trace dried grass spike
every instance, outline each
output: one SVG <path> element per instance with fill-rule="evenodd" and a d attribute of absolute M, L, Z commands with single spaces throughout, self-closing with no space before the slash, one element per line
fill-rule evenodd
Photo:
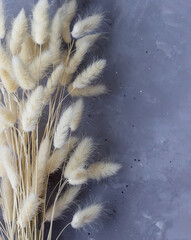
<path fill-rule="evenodd" d="M 27 31 L 27 20 L 26 18 L 24 9 L 22 9 L 18 15 L 14 20 L 12 26 L 11 36 L 10 41 L 10 48 L 12 55 L 18 55 L 21 50 L 21 46 L 24 40 L 25 35 Z"/>
<path fill-rule="evenodd" d="M 25 132 L 33 131 L 42 112 L 43 104 L 44 106 L 43 97 L 44 99 L 43 94 L 44 90 L 43 86 L 38 86 L 32 93 L 25 104 L 22 114 L 21 119 L 22 127 Z"/>
<path fill-rule="evenodd" d="M 48 37 L 48 32 L 49 20 L 48 11 L 49 5 L 47 0 L 39 0 L 37 4 L 35 6 L 33 10 L 32 30 L 31 33 L 32 36 L 34 41 L 35 42 L 40 45 L 44 44 Z"/>
<path fill-rule="evenodd" d="M 67 189 L 64 193 L 58 200 L 55 204 L 55 207 L 53 204 L 47 211 L 45 217 L 45 221 L 51 221 L 51 220 L 53 216 L 53 220 L 54 220 L 61 216 L 64 210 L 66 210 L 73 202 L 79 193 L 81 187 L 79 186 L 74 186 L 76 187 L 71 187 L 67 188 Z"/>
<path fill-rule="evenodd" d="M 105 68 L 106 64 L 106 60 L 102 59 L 94 62 L 90 65 L 80 74 L 76 77 L 73 83 L 73 88 L 83 88 L 87 86 L 100 75 L 104 68 Z"/>
<path fill-rule="evenodd" d="M 40 146 L 37 159 L 36 164 L 32 177 L 32 191 L 34 192 L 40 197 L 43 191 L 45 178 L 46 176 L 47 160 L 48 162 L 50 151 L 50 141 L 48 137 L 47 137 L 41 142 Z"/>
<path fill-rule="evenodd" d="M 58 123 L 56 129 L 54 136 L 54 147 L 56 148 L 60 148 L 64 145 L 69 133 L 70 126 L 70 122 L 72 118 L 73 111 L 72 106 L 69 106 L 62 114 Z"/>
<path fill-rule="evenodd" d="M 92 139 L 88 137 L 87 137 L 83 139 L 79 144 L 72 155 L 71 156 L 68 162 L 64 172 L 64 176 L 68 179 L 70 178 L 70 174 L 78 168 L 82 168 L 85 166 L 88 159 L 93 151 L 94 147 Z"/>
<path fill-rule="evenodd" d="M 75 15 L 77 10 L 77 1 L 75 0 L 70 0 L 70 1 L 64 4 L 63 6 L 65 9 L 63 22 L 62 31 L 62 36 L 64 40 L 66 43 L 70 43 L 71 42 L 70 27 L 71 22 Z"/>
<path fill-rule="evenodd" d="M 67 159 L 68 155 L 73 149 L 76 146 L 78 139 L 74 137 L 71 137 L 64 145 L 62 148 L 58 149 L 56 149 L 52 155 L 50 157 L 47 162 L 47 166 L 46 169 L 47 175 L 49 175 L 57 171 L 61 166 Z"/>
<path fill-rule="evenodd" d="M 3 84 L 7 91 L 11 93 L 17 91 L 18 85 L 14 78 L 5 70 L 4 69 L 0 69 L 0 77 Z"/>
<path fill-rule="evenodd" d="M 0 44 L 0 68 L 1 68 L 5 69 L 10 75 L 12 72 L 12 67 L 11 60 L 8 55 L 1 43 Z"/>
<path fill-rule="evenodd" d="M 5 169 L 6 173 L 7 176 L 9 180 L 14 191 L 16 191 L 19 183 L 19 177 L 17 168 L 16 161 L 14 158 L 10 149 L 8 146 L 0 146 L 1 157 L 3 161 L 3 165 Z"/>
<path fill-rule="evenodd" d="M 13 127 L 16 121 L 16 116 L 8 109 L 4 107 L 1 107 L 0 105 L 0 129 L 4 130 L 5 129 L 11 127 Z"/>
<path fill-rule="evenodd" d="M 105 85 L 101 84 L 96 85 L 94 86 L 90 86 L 83 88 L 79 89 L 77 88 L 73 88 L 73 86 L 71 83 L 68 87 L 68 91 L 71 96 L 74 97 L 92 97 L 92 96 L 96 97 L 103 94 L 107 93 L 107 89 Z"/>
<path fill-rule="evenodd" d="M 35 80 L 35 82 L 39 82 L 44 76 L 45 75 L 45 71 L 52 65 L 53 57 L 52 52 L 50 50 L 46 50 L 42 52 L 41 55 L 39 55 L 33 59 L 33 60 L 29 66 L 28 68 L 30 73 L 33 77 Z"/>
<path fill-rule="evenodd" d="M 100 180 L 104 178 L 109 177 L 116 174 L 120 169 L 121 168 L 121 164 L 116 163 L 104 162 L 96 162 L 92 164 L 87 168 L 88 178 L 93 179 Z"/>
<path fill-rule="evenodd" d="M 10 223 L 12 221 L 13 207 L 13 190 L 10 183 L 9 178 L 8 180 L 5 176 L 3 179 L 2 177 L 1 184 L 1 195 L 4 203 L 3 212 L 3 217 L 6 222 Z"/>
<path fill-rule="evenodd" d="M 5 20 L 4 11 L 4 7 L 3 0 L 0 0 L 0 39 L 3 39 L 5 36 L 5 31 L 6 33 L 5 26 Z"/>
<path fill-rule="evenodd" d="M 40 202 L 36 194 L 34 193 L 30 193 L 30 195 L 24 200 L 23 205 L 20 210 L 18 218 L 18 223 L 22 229 L 23 228 L 26 227 L 37 213 L 39 208 Z"/>
<path fill-rule="evenodd" d="M 48 77 L 46 88 L 45 86 L 44 93 L 44 101 L 47 102 L 49 101 L 52 95 L 56 89 L 56 85 L 57 86 L 62 75 L 64 70 L 64 68 L 63 64 L 61 64 L 57 66 L 54 70 L 49 78 Z"/>
<path fill-rule="evenodd" d="M 100 14 L 97 14 L 90 16 L 76 22 L 71 33 L 73 38 L 77 39 L 83 37 L 83 36 L 88 34 L 96 30 L 99 26 L 103 19 L 103 16 Z"/>
<path fill-rule="evenodd" d="M 34 79 L 27 69 L 27 68 L 18 56 L 13 56 L 12 61 L 13 68 L 16 79 L 20 87 L 25 90 L 30 90 L 34 89 L 36 84 Z"/>
<path fill-rule="evenodd" d="M 71 131 L 75 131 L 78 127 L 80 123 L 82 116 L 84 107 L 83 100 L 81 97 L 80 99 L 76 101 L 73 105 L 73 115 L 70 123 L 70 127 Z"/>
<path fill-rule="evenodd" d="M 68 179 L 68 183 L 71 185 L 80 185 L 86 183 L 88 179 L 87 175 L 87 171 L 85 169 L 81 168 L 78 168 L 72 172 L 71 173 Z"/>
<path fill-rule="evenodd" d="M 74 215 L 71 224 L 72 227 L 76 229 L 84 227 L 86 225 L 91 223 L 95 220 L 100 216 L 102 209 L 103 211 L 103 206 L 99 204 L 93 204 L 81 210 L 78 210 Z"/>

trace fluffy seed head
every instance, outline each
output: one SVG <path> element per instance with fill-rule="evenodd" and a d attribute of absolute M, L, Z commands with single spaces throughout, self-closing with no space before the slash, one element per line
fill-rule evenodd
<path fill-rule="evenodd" d="M 103 162 L 96 162 L 92 164 L 87 168 L 88 178 L 92 179 L 101 180 L 103 178 L 109 177 L 116 174 L 120 169 L 121 167 L 121 165 L 117 163 Z"/>
<path fill-rule="evenodd" d="M 63 4 L 64 12 L 63 16 L 62 31 L 62 36 L 65 42 L 67 43 L 71 42 L 70 27 L 71 22 L 75 15 L 77 10 L 77 1 L 75 0 L 70 0 L 70 1 Z"/>
<path fill-rule="evenodd" d="M 73 202 L 79 193 L 80 189 L 80 186 L 74 186 L 76 187 L 71 187 L 67 188 L 67 189 L 64 193 L 58 200 L 55 205 L 55 206 L 53 205 L 48 209 L 45 216 L 45 220 L 50 222 L 53 217 L 53 221 L 54 220 L 61 216 L 64 210 L 66 210 Z"/>
<path fill-rule="evenodd" d="M 2 69 L 0 69 L 0 77 L 3 84 L 7 91 L 11 93 L 11 92 L 15 92 L 17 90 L 18 86 L 17 82 L 16 81 L 6 70 Z"/>
<path fill-rule="evenodd" d="M 14 55 L 18 54 L 21 50 L 21 46 L 24 40 L 25 35 L 27 31 L 27 20 L 26 18 L 24 9 L 22 9 L 18 15 L 14 20 L 12 26 L 12 28 L 10 40 L 10 48 L 12 55 Z"/>
<path fill-rule="evenodd" d="M 22 89 L 29 90 L 34 89 L 36 84 L 34 79 L 30 73 L 29 72 L 27 68 L 18 56 L 13 56 L 12 61 L 13 70 L 17 81 L 19 85 Z"/>
<path fill-rule="evenodd" d="M 103 19 L 103 16 L 99 14 L 95 14 L 95 15 L 90 16 L 84 19 L 80 20 L 76 22 L 71 33 L 73 38 L 77 39 L 83 37 L 83 36 L 88 34 L 94 31 L 98 28 L 100 24 Z"/>
<path fill-rule="evenodd" d="M 86 86 L 88 87 L 77 89 L 79 88 L 73 88 L 73 84 L 70 84 L 68 87 L 68 91 L 71 96 L 74 97 L 90 97 L 94 96 L 96 97 L 103 94 L 107 93 L 107 89 L 105 85 L 101 84 L 100 84 L 93 86 Z"/>
<path fill-rule="evenodd" d="M 30 193 L 30 195 L 24 200 L 23 205 L 20 210 L 19 213 L 18 219 L 18 223 L 22 229 L 23 228 L 26 227 L 37 213 L 40 203 L 40 202 L 36 194 L 34 193 Z"/>
<path fill-rule="evenodd" d="M 43 94 L 44 90 L 43 86 L 38 86 L 32 93 L 25 104 L 22 114 L 21 119 L 22 126 L 24 131 L 26 132 L 33 131 L 42 112 L 43 102 Z"/>
<path fill-rule="evenodd" d="M 70 122 L 72 118 L 73 111 L 72 106 L 69 106 L 62 114 L 58 123 L 57 126 L 54 136 L 54 147 L 57 148 L 61 148 L 64 144 L 68 136 L 70 126 Z"/>
<path fill-rule="evenodd" d="M 48 79 L 47 82 L 47 84 L 44 90 L 44 101 L 47 102 L 49 101 L 52 95 L 56 89 L 56 85 L 57 86 L 62 75 L 64 70 L 64 68 L 63 64 L 59 64 L 54 70 L 51 75 Z"/>
<path fill-rule="evenodd" d="M 8 146 L 1 146 L 0 149 L 1 156 L 3 164 L 3 166 L 6 172 L 6 174 L 10 182 L 12 187 L 14 190 L 15 192 L 17 189 L 17 187 L 19 183 L 19 177 L 17 168 L 16 161 L 14 158 L 10 149 Z"/>
<path fill-rule="evenodd" d="M 91 223 L 100 216 L 101 212 L 103 208 L 102 205 L 98 204 L 94 204 L 89 206 L 88 207 L 81 210 L 78 210 L 74 215 L 71 224 L 72 227 L 76 229 L 84 227 L 86 225 Z"/>
<path fill-rule="evenodd" d="M 86 183 L 88 179 L 87 176 L 87 172 L 86 170 L 81 168 L 77 168 L 76 170 L 72 171 L 68 179 L 68 183 L 71 185 L 80 185 L 85 183 L 85 181 Z"/>
<path fill-rule="evenodd" d="M 68 179 L 70 178 L 70 174 L 73 174 L 71 173 L 77 169 L 75 168 L 84 168 L 88 159 L 93 151 L 93 142 L 91 138 L 87 137 L 83 139 L 79 144 L 72 155 L 71 156 L 68 162 L 64 172 L 64 176 Z"/>
<path fill-rule="evenodd" d="M 37 4 L 35 6 L 33 10 L 32 30 L 31 34 L 35 42 L 40 45 L 44 44 L 47 39 L 48 35 L 48 30 L 49 20 L 48 11 L 49 5 L 47 0 L 39 0 Z"/>
<path fill-rule="evenodd" d="M 80 123 L 82 117 L 84 106 L 83 101 L 80 97 L 80 99 L 76 101 L 73 105 L 73 115 L 70 123 L 70 127 L 71 131 L 75 131 L 78 127 Z"/>
<path fill-rule="evenodd" d="M 66 159 L 67 159 L 68 155 L 73 149 L 76 146 L 77 142 L 78 139 L 74 137 L 71 137 L 64 145 L 62 148 L 58 149 L 55 150 L 55 151 L 50 157 L 47 162 L 47 175 L 49 175 L 53 173 L 58 170 Z"/>
<path fill-rule="evenodd" d="M 105 67 L 106 63 L 106 60 L 102 59 L 94 62 L 85 69 L 82 73 L 77 76 L 73 83 L 73 88 L 83 88 L 89 85 L 94 80 L 99 76 Z"/>
<path fill-rule="evenodd" d="M 0 129 L 4 130 L 5 129 L 11 127 L 13 127 L 16 121 L 16 116 L 8 109 L 4 107 L 0 107 Z"/>

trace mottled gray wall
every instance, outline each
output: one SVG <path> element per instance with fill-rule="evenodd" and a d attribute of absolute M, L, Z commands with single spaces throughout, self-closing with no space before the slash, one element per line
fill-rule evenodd
<path fill-rule="evenodd" d="M 106 210 L 104 219 L 92 228 L 77 232 L 69 227 L 60 239 L 67 240 L 187 240 L 191 240 L 191 119 L 191 0 L 98 0 L 96 1 L 80 1 L 86 9 L 93 10 L 92 4 L 105 11 L 107 30 L 111 34 L 104 48 L 104 53 L 100 54 L 100 49 L 98 49 L 99 55 L 106 57 L 108 64 L 103 79 L 111 91 L 109 95 L 87 101 L 87 110 L 81 135 L 86 134 L 91 134 L 99 145 L 97 156 L 103 155 L 123 164 L 123 169 L 118 175 L 99 184 L 92 184 L 83 192 L 81 197 L 85 203 L 92 202 L 97 197 L 105 202 Z M 31 7 L 32 3 L 25 0 L 6 0 L 6 6 L 9 18 L 23 6 Z M 54 224 L 55 236 L 69 220 L 58 221 Z M 56 2 L 55 7 L 63 2 L 61 0 Z"/>

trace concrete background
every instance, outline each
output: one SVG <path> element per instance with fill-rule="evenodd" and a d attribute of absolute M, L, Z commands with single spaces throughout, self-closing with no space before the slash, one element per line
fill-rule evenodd
<path fill-rule="evenodd" d="M 110 36 L 102 54 L 109 62 L 103 78 L 111 91 L 109 95 L 87 101 L 87 109 L 81 134 L 92 135 L 100 146 L 96 156 L 110 156 L 112 160 L 123 164 L 123 168 L 118 175 L 98 184 L 92 184 L 84 190 L 81 196 L 81 203 L 91 203 L 95 198 L 104 201 L 106 210 L 103 219 L 97 222 L 92 228 L 88 228 L 82 231 L 74 231 L 69 226 L 60 239 L 69 240 L 191 240 L 191 92 L 191 1 L 187 0 L 131 0 L 87 1 L 81 0 L 79 4 L 86 10 L 93 11 L 95 6 L 105 12 L 107 17 L 106 24 Z M 6 7 L 9 18 L 24 5 L 30 10 L 32 3 L 25 0 L 6 0 Z M 69 219 L 65 219 L 54 222 L 55 236 L 60 232 Z M 55 8 L 61 4 L 61 0 L 55 2 Z M 98 49 L 99 55 L 102 50 Z"/>

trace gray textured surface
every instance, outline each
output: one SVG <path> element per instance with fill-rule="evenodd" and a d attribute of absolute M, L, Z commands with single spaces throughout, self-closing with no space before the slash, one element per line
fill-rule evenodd
<path fill-rule="evenodd" d="M 109 1 L 93 1 L 98 6 L 106 11 L 108 18 L 112 19 L 111 30 L 111 36 L 104 53 L 108 61 L 108 66 L 104 75 L 104 79 L 111 90 L 110 94 L 95 100 L 88 101 L 89 110 L 85 119 L 87 127 L 82 130 L 95 137 L 96 142 L 100 144 L 100 155 L 110 155 L 112 159 L 123 164 L 123 170 L 116 176 L 99 184 L 92 185 L 84 191 L 82 198 L 87 203 L 98 196 L 104 201 L 107 209 L 104 220 L 93 227 L 84 231 L 74 231 L 69 227 L 60 239 L 67 240 L 181 240 L 191 240 L 191 141 L 191 0 L 111 0 Z M 6 5 L 9 11 L 23 5 L 32 5 L 24 0 L 13 1 L 9 0 Z M 68 220 L 58 221 L 54 224 L 55 234 L 60 231 Z M 85 3 L 85 7 L 91 6 L 91 1 L 81 1 Z"/>

